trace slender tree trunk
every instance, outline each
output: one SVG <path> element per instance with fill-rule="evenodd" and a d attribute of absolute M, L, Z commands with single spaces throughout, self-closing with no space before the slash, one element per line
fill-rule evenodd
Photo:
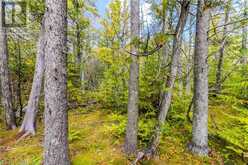
<path fill-rule="evenodd" d="M 81 48 L 81 44 L 80 39 L 81 41 L 80 27 L 77 19 L 76 28 L 76 68 L 78 76 L 78 82 L 79 82 L 80 82 L 81 78 L 80 80 L 81 76 L 81 65 L 82 59 Z M 77 83 L 79 84 L 80 84 L 80 83 Z"/>
<path fill-rule="evenodd" d="M 191 143 L 189 145 L 189 149 L 194 153 L 201 155 L 208 155 L 208 65 L 207 61 L 208 57 L 208 37 L 209 21 L 210 9 L 205 7 L 205 0 L 198 0 L 197 16 L 196 29 L 195 52 L 194 59 L 194 103 L 193 124 L 193 128 L 192 133 L 193 135 Z"/>
<path fill-rule="evenodd" d="M 136 56 L 131 56 L 130 74 L 129 83 L 129 87 L 128 108 L 128 121 L 126 131 L 125 152 L 129 155 L 135 154 L 137 147 L 137 141 L 138 121 L 138 110 L 139 80 L 139 68 L 138 57 Z M 139 37 L 140 33 L 140 1 L 138 0 L 131 0 L 131 36 L 134 37 Z M 136 46 L 132 46 L 132 52 L 136 53 L 138 50 Z"/>
<path fill-rule="evenodd" d="M 4 108 L 5 112 L 5 116 L 6 128 L 9 129 L 15 129 L 16 127 L 15 114 L 13 108 L 12 96 L 11 91 L 10 81 L 8 63 L 8 55 L 7 36 L 6 29 L 7 28 L 3 27 L 2 19 L 2 10 L 0 10 L 0 72 L 2 99 L 2 104 Z M 0 0 L 0 9 L 2 9 L 2 0 Z"/>
<path fill-rule="evenodd" d="M 247 72 L 247 68 L 246 70 L 248 61 L 247 46 L 247 36 L 248 28 L 247 26 L 243 26 L 242 31 L 242 51 L 243 49 L 242 56 L 243 56 L 241 62 L 243 65 L 244 63 L 244 75 L 248 75 Z M 248 2 L 245 0 L 244 1 L 244 18 L 247 18 L 248 14 Z"/>
<path fill-rule="evenodd" d="M 16 108 L 14 109 L 18 110 L 16 112 L 16 117 L 18 116 L 21 120 L 22 116 L 22 112 L 23 108 L 22 101 L 22 93 L 21 89 L 22 83 L 21 85 L 22 79 L 21 77 L 22 73 L 22 64 L 21 55 L 20 40 L 18 39 L 19 40 L 15 43 L 16 47 L 15 45 L 16 53 L 16 63 L 17 67 L 16 69 L 16 73 L 18 77 L 17 81 L 16 98 Z"/>
<path fill-rule="evenodd" d="M 77 77 L 78 79 L 76 81 L 77 86 L 80 86 L 81 89 L 84 90 L 84 86 L 83 82 L 84 78 L 83 63 L 81 45 L 81 31 L 79 21 L 79 17 L 81 13 L 80 14 L 80 9 L 78 0 L 73 0 L 73 4 L 75 8 L 77 16 L 75 21 L 76 25 L 75 37 L 76 39 L 75 47 L 76 63 L 76 71 L 78 76 Z"/>
<path fill-rule="evenodd" d="M 188 13 L 190 4 L 190 1 L 186 0 L 182 1 L 180 17 L 176 28 L 176 34 L 173 43 L 172 62 L 170 68 L 170 72 L 167 78 L 166 87 L 167 89 L 165 93 L 164 91 L 162 103 L 160 107 L 160 111 L 158 119 L 159 124 L 156 128 L 155 135 L 153 139 L 152 138 L 151 148 L 151 152 L 155 152 L 159 144 L 160 140 L 160 136 L 161 130 L 160 130 L 165 121 L 167 113 L 169 109 L 171 102 L 172 92 L 177 74 L 177 70 L 179 61 L 180 51 L 179 49 L 181 45 L 180 44 L 181 39 L 184 27 L 186 23 Z"/>
<path fill-rule="evenodd" d="M 190 27 L 189 34 L 189 38 L 188 53 L 188 58 L 186 68 L 186 86 L 185 84 L 186 88 L 185 86 L 186 90 L 186 95 L 189 95 L 191 92 L 191 74 L 192 58 L 192 36 L 193 38 L 192 31 L 192 27 Z M 193 16 L 190 16 L 190 20 L 189 25 L 192 26 L 193 18 Z"/>
<path fill-rule="evenodd" d="M 217 94 L 221 92 L 221 85 L 222 75 L 224 59 L 224 54 L 225 48 L 227 37 L 227 26 L 224 26 L 223 35 L 222 41 L 221 42 L 221 46 L 219 50 L 219 54 L 217 68 L 216 74 L 215 91 Z M 227 24 L 229 20 L 229 16 L 230 6 L 229 6 L 231 1 L 229 1 L 226 7 L 225 12 L 225 17 L 224 24 Z"/>
<path fill-rule="evenodd" d="M 69 155 L 68 140 L 67 142 L 68 134 L 68 125 L 67 84 L 67 47 L 66 49 L 67 35 L 66 33 L 67 29 L 67 0 L 46 0 L 45 28 L 46 47 L 45 52 L 45 117 L 44 121 L 45 125 L 44 150 L 44 165 L 70 165 Z"/>
<path fill-rule="evenodd" d="M 80 85 L 81 83 L 80 87 L 83 92 L 85 91 L 85 82 L 84 84 L 85 80 L 85 73 L 84 69 L 85 69 L 84 65 L 83 54 L 84 54 L 82 50 L 81 57 L 80 72 Z"/>
<path fill-rule="evenodd" d="M 76 25 L 76 54 L 77 64 L 78 68 L 80 68 L 81 60 L 81 50 L 80 43 L 81 45 L 80 40 L 81 40 L 80 29 L 78 22 Z"/>
<path fill-rule="evenodd" d="M 80 87 L 82 90 L 83 92 L 84 90 L 84 68 L 83 59 L 83 55 L 81 47 L 81 34 L 79 25 L 77 22 L 76 29 L 76 49 L 77 65 L 77 70 L 79 74 L 79 81 Z"/>
<path fill-rule="evenodd" d="M 79 4 L 78 0 L 73 0 L 73 5 L 76 11 L 76 19 L 74 21 L 76 25 L 75 30 L 76 28 L 75 32 L 75 36 L 76 40 L 75 46 L 76 52 L 75 50 L 76 55 L 75 53 L 76 57 L 76 66 L 78 70 L 81 67 L 79 66 L 81 62 L 81 51 L 80 44 L 81 36 L 80 32 L 79 17 L 80 13 L 81 15 L 79 8 Z"/>
<path fill-rule="evenodd" d="M 171 30 L 173 29 L 173 23 L 172 19 L 175 5 L 175 2 L 166 1 L 167 5 L 167 6 L 166 12 L 162 21 L 162 30 L 165 34 L 166 30 L 166 29 Z M 162 70 L 165 74 L 164 73 L 164 77 L 166 77 L 166 73 L 167 69 L 166 69 L 169 64 L 170 60 L 169 61 L 170 54 L 172 51 L 171 40 L 170 42 L 166 42 L 162 49 L 162 66 Z M 164 89 L 162 87 L 160 90 L 159 103 L 160 106 L 163 100 Z M 171 6 L 172 7 L 167 7 L 169 6 Z"/>
<path fill-rule="evenodd" d="M 22 111 L 23 107 L 22 102 L 22 92 L 21 90 L 22 86 L 21 82 L 22 84 L 21 74 L 22 76 L 22 69 L 21 71 L 22 67 L 22 63 L 21 54 L 21 49 L 20 42 L 18 39 L 18 92 L 17 96 L 18 94 L 18 98 L 20 113 L 20 117 L 22 117 Z"/>
<path fill-rule="evenodd" d="M 183 75 L 182 66 L 181 62 L 179 62 L 178 67 L 178 88 L 179 96 L 181 97 L 183 94 L 183 81 L 182 78 L 183 80 Z"/>
<path fill-rule="evenodd" d="M 178 93 L 180 97 L 183 95 L 183 72 L 182 59 L 180 55 L 180 54 L 179 52 L 178 66 L 177 70 L 178 68 Z M 182 45 L 182 40 L 181 38 L 180 45 L 181 47 Z M 181 50 L 178 51 L 181 52 Z M 183 49 L 182 47 L 181 49 Z"/>
<path fill-rule="evenodd" d="M 25 114 L 24 119 L 20 128 L 19 132 L 24 133 L 25 136 L 29 134 L 35 135 L 36 123 L 36 118 L 38 110 L 39 101 L 41 93 L 44 72 L 45 52 L 45 44 L 46 46 L 45 39 L 45 32 L 44 21 L 45 17 L 44 16 L 41 24 L 41 28 L 39 36 L 39 40 L 37 44 L 37 53 L 35 70 L 33 80 L 31 92 L 29 97 L 28 104 L 25 108 L 24 106 Z"/>
<path fill-rule="evenodd" d="M 169 5 L 169 2 L 167 1 L 166 9 L 164 9 L 164 13 L 162 21 L 162 32 L 165 33 L 166 33 L 166 28 L 167 30 L 169 25 L 167 25 L 170 14 L 169 12 L 171 12 L 170 9 L 169 11 L 167 6 Z M 162 67 L 165 67 L 168 62 L 169 53 L 168 48 L 169 46 L 167 42 L 163 47 L 162 50 Z"/>

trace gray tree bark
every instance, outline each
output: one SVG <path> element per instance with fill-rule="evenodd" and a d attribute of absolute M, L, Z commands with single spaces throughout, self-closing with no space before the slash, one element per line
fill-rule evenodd
<path fill-rule="evenodd" d="M 0 10 L 0 74 L 2 98 L 2 104 L 4 108 L 5 112 L 5 118 L 6 128 L 9 129 L 15 129 L 16 127 L 15 114 L 13 108 L 12 95 L 11 90 L 9 73 L 8 62 L 8 54 L 7 37 L 6 28 L 4 27 L 3 26 L 2 10 Z M 2 0 L 0 0 L 0 9 L 2 9 Z"/>
<path fill-rule="evenodd" d="M 205 0 L 198 0 L 197 14 L 196 31 L 195 47 L 194 64 L 194 103 L 193 122 L 193 126 L 192 133 L 193 135 L 191 143 L 189 145 L 189 149 L 194 153 L 201 155 L 208 155 L 208 65 L 207 61 L 208 57 L 208 37 L 209 21 L 210 9 L 205 7 Z"/>
<path fill-rule="evenodd" d="M 193 38 L 192 31 L 192 27 L 190 27 L 189 33 L 189 37 L 188 52 L 188 56 L 186 68 L 186 83 L 185 85 L 186 91 L 185 90 L 187 96 L 188 95 L 191 93 L 191 69 L 193 60 L 192 59 L 192 36 Z M 190 18 L 189 25 L 192 26 L 193 18 L 193 16 L 190 16 Z"/>
<path fill-rule="evenodd" d="M 41 93 L 44 72 L 45 52 L 45 33 L 44 20 L 44 16 L 41 24 L 41 28 L 39 36 L 39 40 L 37 43 L 37 53 L 35 69 L 32 86 L 31 92 L 29 97 L 28 104 L 25 108 L 24 106 L 25 114 L 24 119 L 20 128 L 19 132 L 24 133 L 24 137 L 25 136 L 30 134 L 35 135 L 36 123 L 36 118 L 38 110 L 39 101 Z"/>
<path fill-rule="evenodd" d="M 160 107 L 160 111 L 158 119 L 159 124 L 156 128 L 155 134 L 151 144 L 151 152 L 155 152 L 159 144 L 160 140 L 161 128 L 165 121 L 167 113 L 169 109 L 171 102 L 172 92 L 177 74 L 177 71 L 179 62 L 181 38 L 182 36 L 183 30 L 185 26 L 187 18 L 190 5 L 190 1 L 188 0 L 183 0 L 182 4 L 181 5 L 181 11 L 179 20 L 177 24 L 175 37 L 173 41 L 173 45 L 172 60 L 170 68 L 170 72 L 167 78 L 166 86 L 166 90 L 163 95 L 163 99 Z"/>
<path fill-rule="evenodd" d="M 179 53 L 178 57 L 179 55 L 178 64 L 178 69 L 177 67 L 178 71 L 178 93 L 180 97 L 183 95 L 183 72 L 182 59 L 180 55 L 180 53 Z M 182 38 L 180 41 L 180 47 L 182 44 Z M 181 50 L 178 51 L 181 52 Z M 183 49 L 182 47 L 181 49 Z"/>
<path fill-rule="evenodd" d="M 162 22 L 162 32 L 165 33 L 166 33 L 166 29 L 171 30 L 173 29 L 173 23 L 172 19 L 174 11 L 175 5 L 176 2 L 167 1 L 167 8 L 164 15 Z M 170 62 L 169 58 L 172 51 L 172 42 L 170 41 L 168 42 L 166 42 L 162 49 L 162 54 L 161 63 L 162 71 L 164 71 L 164 77 L 166 77 L 166 71 L 165 71 Z M 161 104 L 163 99 L 164 89 L 161 88 L 160 91 L 159 105 Z"/>
<path fill-rule="evenodd" d="M 22 71 L 21 72 L 22 67 L 22 63 L 21 52 L 20 40 L 18 39 L 16 43 L 16 45 L 15 49 L 17 50 L 16 57 L 16 61 L 17 61 L 16 65 L 18 66 L 16 70 L 18 78 L 17 81 L 16 97 L 17 103 L 16 103 L 17 105 L 16 106 L 17 112 L 15 113 L 17 117 L 17 113 L 19 113 L 19 117 L 22 118 L 23 113 L 22 112 L 23 108 L 22 99 L 22 93 L 21 89 L 22 85 L 21 77 Z"/>
<path fill-rule="evenodd" d="M 216 73 L 215 92 L 218 94 L 221 92 L 222 76 L 223 69 L 224 57 L 226 43 L 227 37 L 227 28 L 226 24 L 227 24 L 229 20 L 230 6 L 231 1 L 229 0 L 229 1 L 226 6 L 225 11 L 224 25 L 225 24 L 223 31 L 223 35 L 221 43 L 221 46 L 219 50 L 219 54 Z"/>
<path fill-rule="evenodd" d="M 126 135 L 125 144 L 124 148 L 127 155 L 131 155 L 136 153 L 137 145 L 137 141 L 138 121 L 138 110 L 139 80 L 139 66 L 138 57 L 136 56 L 131 56 L 130 75 L 129 81 L 129 85 L 128 108 L 128 119 L 126 131 Z M 140 35 L 140 1 L 138 0 L 131 0 L 131 36 L 134 38 L 138 38 Z M 132 52 L 137 53 L 138 49 L 136 45 L 133 45 L 131 49 L 132 49 Z"/>
<path fill-rule="evenodd" d="M 68 132 L 67 93 L 67 50 L 66 46 L 67 38 L 67 0 L 46 0 L 45 28 L 46 45 L 45 54 L 45 117 L 44 121 L 45 125 L 45 129 L 44 134 L 45 134 L 44 143 L 44 165 L 70 165 L 68 149 L 69 151 L 67 137 L 68 139 Z"/>
<path fill-rule="evenodd" d="M 167 78 L 166 86 L 167 90 L 164 93 L 162 104 L 160 108 L 159 121 L 163 123 L 164 122 L 171 103 L 172 89 L 173 89 L 177 73 L 178 66 L 179 62 L 181 38 L 183 31 L 184 27 L 186 23 L 189 7 L 189 3 L 191 3 L 187 0 L 182 1 L 180 17 L 176 28 L 176 33 L 175 37 L 173 41 L 173 45 L 172 60 L 170 68 L 170 73 Z"/>

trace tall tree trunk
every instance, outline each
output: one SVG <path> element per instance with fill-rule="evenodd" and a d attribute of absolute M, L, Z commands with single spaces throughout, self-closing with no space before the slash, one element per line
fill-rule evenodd
<path fill-rule="evenodd" d="M 163 9 L 164 7 L 163 12 L 162 27 L 162 32 L 165 33 L 166 33 L 166 29 L 169 29 L 170 24 L 169 26 L 168 24 L 169 16 L 171 15 L 170 12 L 173 12 L 168 8 L 169 2 L 167 1 L 165 2 L 166 4 L 167 5 L 163 4 Z M 163 47 L 162 50 L 162 67 L 165 67 L 168 62 L 169 52 L 168 47 L 169 49 L 169 46 L 167 42 Z"/>
<path fill-rule="evenodd" d="M 194 105 L 193 122 L 193 126 L 192 133 L 193 135 L 191 143 L 189 145 L 189 149 L 194 153 L 201 155 L 208 155 L 208 65 L 207 61 L 208 57 L 208 37 L 209 21 L 210 9 L 205 7 L 205 0 L 198 0 L 197 14 L 196 31 L 195 47 L 194 64 Z"/>
<path fill-rule="evenodd" d="M 183 72 L 182 59 L 180 55 L 180 54 L 179 52 L 178 66 L 177 70 L 178 68 L 178 93 L 180 97 L 183 95 Z M 182 38 L 180 41 L 180 46 L 182 46 Z M 181 50 L 178 51 L 181 52 Z M 182 47 L 181 49 L 183 49 Z"/>
<path fill-rule="evenodd" d="M 4 27 L 3 26 L 2 10 L 0 10 L 0 72 L 2 99 L 2 104 L 4 108 L 5 112 L 5 116 L 6 128 L 9 129 L 15 129 L 16 127 L 15 114 L 13 108 L 12 96 L 11 91 L 10 81 L 8 63 L 8 54 L 7 37 L 6 28 Z M 2 0 L 0 0 L 0 9 L 2 9 Z"/>
<path fill-rule="evenodd" d="M 83 53 L 81 47 L 81 33 L 79 24 L 77 22 L 76 29 L 76 49 L 77 65 L 77 69 L 79 76 L 79 83 L 77 84 L 80 84 L 80 88 L 81 88 L 83 92 L 85 88 L 84 85 L 84 79 L 85 75 L 84 77 L 85 72 L 84 74 Z"/>
<path fill-rule="evenodd" d="M 45 122 L 44 153 L 44 165 L 69 165 L 70 163 L 68 149 L 69 151 L 67 137 L 68 139 L 68 118 L 67 91 L 67 50 L 66 46 L 67 38 L 67 0 L 46 0 L 45 28 L 46 49 L 45 50 L 45 115 L 44 124 Z"/>
<path fill-rule="evenodd" d="M 175 5 L 176 2 L 167 1 L 167 6 L 162 22 L 162 30 L 165 34 L 166 33 L 166 29 L 170 30 L 169 31 L 173 29 L 173 23 L 172 19 L 174 11 Z M 166 42 L 162 49 L 162 57 L 161 61 L 162 70 L 164 73 L 164 77 L 166 77 L 166 73 L 167 69 L 166 69 L 170 62 L 169 58 L 170 56 L 171 51 L 172 53 L 172 48 L 171 43 L 173 42 L 169 41 L 171 42 Z M 160 90 L 159 102 L 159 106 L 162 103 L 163 99 L 164 90 L 162 87 Z"/>
<path fill-rule="evenodd" d="M 84 69 L 85 69 L 83 57 L 85 52 L 84 53 L 82 49 L 81 57 L 80 72 L 80 87 L 83 93 L 85 90 L 85 73 Z"/>
<path fill-rule="evenodd" d="M 76 42 L 75 45 L 75 52 L 76 58 L 75 56 L 76 62 L 76 66 L 78 70 L 79 68 L 79 66 L 81 62 L 81 53 L 80 44 L 81 36 L 80 31 L 79 16 L 81 14 L 79 8 L 79 4 L 78 0 L 73 0 L 73 5 L 76 11 L 76 19 L 74 21 L 76 25 L 75 30 L 76 28 L 75 33 Z"/>
<path fill-rule="evenodd" d="M 181 45 L 180 44 L 181 39 L 184 27 L 185 27 L 186 22 L 189 9 L 190 5 L 190 1 L 188 0 L 184 0 L 181 5 L 181 11 L 179 20 L 177 24 L 175 37 L 173 41 L 173 45 L 172 60 L 170 68 L 170 72 L 167 78 L 166 87 L 167 89 L 165 93 L 164 91 L 162 103 L 160 107 L 160 111 L 158 119 L 159 124 L 156 128 L 154 138 L 152 139 L 151 148 L 151 152 L 155 152 L 159 144 L 160 140 L 160 138 L 161 128 L 165 121 L 167 113 L 169 109 L 171 102 L 172 92 L 177 74 L 177 70 L 179 62 L 180 51 L 179 49 Z"/>
<path fill-rule="evenodd" d="M 76 82 L 76 86 L 80 87 L 83 91 L 84 89 L 84 83 L 83 85 L 84 79 L 84 71 L 82 55 L 81 44 L 81 33 L 79 16 L 81 15 L 80 10 L 79 1 L 77 0 L 73 0 L 73 5 L 76 11 L 76 16 L 77 14 L 75 21 L 76 26 L 75 29 L 75 36 L 76 40 L 75 45 L 75 49 L 76 73 L 77 77 L 76 75 L 77 80 L 74 82 Z"/>
<path fill-rule="evenodd" d="M 247 26 L 243 26 L 242 31 L 242 57 L 243 55 L 241 62 L 243 65 L 244 63 L 244 75 L 247 75 L 247 69 L 246 71 L 248 61 L 247 46 L 247 36 L 248 28 Z M 244 14 L 243 12 L 244 18 L 247 18 L 248 14 L 248 2 L 245 0 L 244 1 Z"/>
<path fill-rule="evenodd" d="M 138 57 L 136 56 L 131 56 L 130 75 L 129 82 L 129 86 L 128 107 L 128 121 L 126 131 L 125 152 L 129 155 L 135 154 L 137 148 L 137 144 L 138 118 L 138 110 L 139 80 L 139 68 Z M 140 1 L 138 0 L 131 0 L 131 36 L 136 38 L 139 37 L 140 33 Z M 134 44 L 132 47 L 132 52 L 136 53 L 138 52 L 138 48 Z"/>
<path fill-rule="evenodd" d="M 192 31 L 192 27 L 190 27 L 189 33 L 189 37 L 188 52 L 188 56 L 186 68 L 186 86 L 185 84 L 186 92 L 185 90 L 187 96 L 188 95 L 191 93 L 191 74 L 192 58 L 192 36 L 193 38 Z M 193 16 L 190 16 L 190 18 L 189 25 L 192 26 L 193 20 Z"/>
<path fill-rule="evenodd" d="M 17 67 L 15 71 L 18 77 L 17 80 L 16 98 L 16 106 L 15 104 L 16 108 L 15 107 L 16 111 L 16 117 L 19 117 L 21 120 L 22 116 L 23 105 L 22 102 L 22 93 L 21 89 L 22 83 L 21 85 L 22 79 L 21 77 L 22 73 L 22 65 L 21 52 L 20 41 L 18 38 L 17 41 L 15 44 L 16 54 L 15 52 L 16 56 L 16 63 Z"/>
<path fill-rule="evenodd" d="M 79 23 L 76 23 L 76 59 L 77 67 L 80 68 L 81 60 L 81 46 L 80 48 L 81 44 L 80 42 L 81 38 L 80 31 Z"/>
<path fill-rule="evenodd" d="M 45 44 L 46 46 L 45 39 L 45 32 L 44 21 L 45 17 L 43 15 L 43 19 L 41 24 L 41 28 L 39 36 L 39 40 L 37 43 L 37 53 L 35 69 L 32 86 L 31 92 L 29 97 L 28 104 L 25 108 L 24 106 L 25 114 L 24 119 L 20 128 L 19 132 L 24 133 L 24 137 L 25 136 L 29 134 L 35 135 L 36 123 L 36 118 L 38 110 L 39 101 L 41 93 L 44 72 L 45 52 Z"/>
<path fill-rule="evenodd" d="M 216 76 L 215 89 L 215 91 L 218 95 L 221 91 L 221 87 L 222 73 L 223 69 L 224 57 L 225 48 L 227 37 L 227 27 L 226 23 L 227 24 L 229 20 L 230 5 L 231 1 L 229 0 L 228 4 L 226 5 L 225 12 L 224 24 L 225 24 L 223 31 L 223 37 L 221 42 L 221 46 L 219 50 L 219 54 L 217 67 Z"/>

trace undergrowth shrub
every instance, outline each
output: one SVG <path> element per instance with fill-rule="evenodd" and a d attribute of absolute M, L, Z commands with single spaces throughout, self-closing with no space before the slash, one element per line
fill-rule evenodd
<path fill-rule="evenodd" d="M 170 124 L 167 122 L 165 122 L 162 127 L 161 129 L 161 133 L 162 135 L 167 136 L 171 135 L 172 131 Z"/>
<path fill-rule="evenodd" d="M 111 115 L 110 116 L 110 120 L 114 121 L 115 123 L 106 126 L 106 132 L 111 134 L 113 136 L 117 138 L 123 137 L 125 134 L 126 127 L 127 121 L 127 120 L 126 116 L 118 114 L 113 114 Z"/>
<path fill-rule="evenodd" d="M 173 97 L 173 101 L 169 111 L 168 114 L 167 121 L 171 124 L 169 125 L 174 125 L 172 126 L 178 128 L 180 127 L 184 127 L 189 124 L 187 120 L 187 113 L 192 97 L 193 96 L 180 96 L 176 94 Z"/>
<path fill-rule="evenodd" d="M 146 146 L 150 140 L 153 134 L 155 129 L 154 129 L 156 124 L 156 120 L 154 119 L 149 119 L 141 118 L 143 119 L 139 120 L 138 129 L 138 137 L 140 141 L 140 143 L 142 146 Z"/>
<path fill-rule="evenodd" d="M 154 119 L 150 119 L 140 118 L 138 125 L 138 138 L 140 142 L 141 145 L 146 145 L 149 141 L 153 133 L 156 122 L 156 120 Z M 111 120 L 116 121 L 113 124 L 106 126 L 106 132 L 117 138 L 120 138 L 125 136 L 126 126 L 127 120 L 126 116 L 117 114 L 113 114 L 110 116 Z"/>
<path fill-rule="evenodd" d="M 122 52 L 114 51 L 111 49 L 103 47 L 96 50 L 96 58 L 106 66 L 103 70 L 103 78 L 102 78 L 98 89 L 94 93 L 96 100 L 101 103 L 104 107 L 115 109 L 118 109 L 118 111 L 127 112 L 128 94 L 129 70 L 130 60 L 130 56 Z M 159 56 L 155 54 L 156 55 L 145 58 L 140 58 L 139 93 L 139 113 L 144 114 L 152 112 L 157 113 L 158 111 L 159 102 L 162 90 L 161 90 L 164 83 L 164 79 L 163 78 L 164 74 L 164 70 L 160 68 L 161 60 Z"/>

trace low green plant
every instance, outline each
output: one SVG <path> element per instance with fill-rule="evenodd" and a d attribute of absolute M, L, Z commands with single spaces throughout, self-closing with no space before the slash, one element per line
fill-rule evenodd
<path fill-rule="evenodd" d="M 114 137 L 119 138 L 123 136 L 124 136 L 126 128 L 127 119 L 124 115 L 116 114 L 111 114 L 110 116 L 110 120 L 114 121 L 114 123 L 110 125 L 107 125 L 106 127 L 106 131 L 111 133 Z"/>
<path fill-rule="evenodd" d="M 161 128 L 161 134 L 165 136 L 169 136 L 170 135 L 172 130 L 171 131 L 171 127 L 169 123 L 167 121 L 166 124 L 165 122 Z"/>
<path fill-rule="evenodd" d="M 150 140 L 155 129 L 154 129 L 156 124 L 156 120 L 154 119 L 148 119 L 142 118 L 139 120 L 138 129 L 138 137 L 140 141 L 141 145 L 147 145 Z"/>
<path fill-rule="evenodd" d="M 34 165 L 38 165 L 42 164 L 42 158 L 39 156 L 35 156 L 37 157 L 33 157 L 32 161 L 31 159 L 31 164 Z"/>
<path fill-rule="evenodd" d="M 141 145 L 146 145 L 147 143 L 150 139 L 153 133 L 155 127 L 156 121 L 155 119 L 148 119 L 140 117 L 138 125 L 138 138 L 139 140 Z M 115 122 L 113 124 L 106 126 L 107 133 L 108 132 L 110 132 L 113 136 L 117 138 L 124 137 L 125 135 L 127 121 L 127 117 L 123 115 L 117 114 L 113 114 L 109 117 Z"/>
<path fill-rule="evenodd" d="M 70 143 L 81 139 L 81 135 L 79 131 L 75 130 L 70 130 L 69 132 L 68 139 Z"/>

